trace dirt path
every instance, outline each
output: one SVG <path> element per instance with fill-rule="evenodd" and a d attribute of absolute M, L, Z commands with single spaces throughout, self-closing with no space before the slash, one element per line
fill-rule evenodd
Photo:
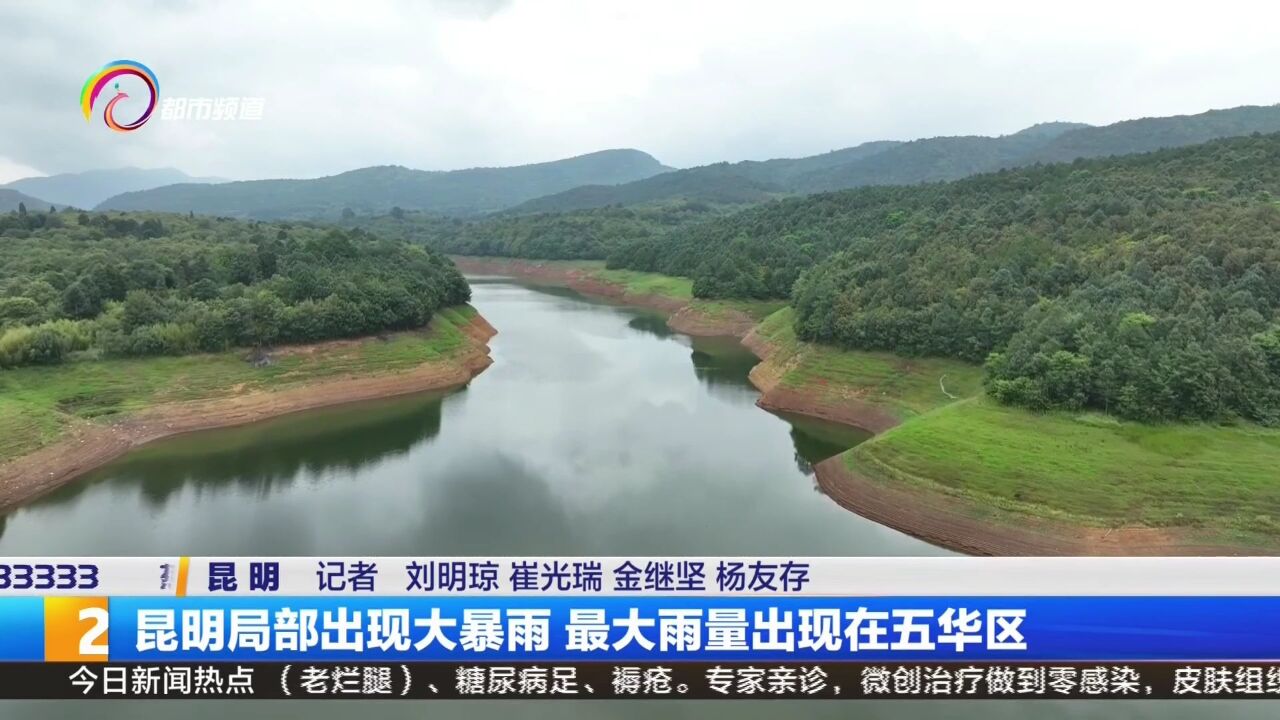
<path fill-rule="evenodd" d="M 470 348 L 450 360 L 422 364 L 406 372 L 382 375 L 327 378 L 311 384 L 275 391 L 257 391 L 228 397 L 159 405 L 111 424 L 77 421 L 63 439 L 0 466 L 0 512 L 47 492 L 148 442 L 188 432 L 241 425 L 285 414 L 339 404 L 390 397 L 463 385 L 491 364 L 486 343 L 496 332 L 481 316 L 475 316 L 463 330 L 475 341 Z M 307 346 L 289 348 L 286 352 L 307 352 Z"/>

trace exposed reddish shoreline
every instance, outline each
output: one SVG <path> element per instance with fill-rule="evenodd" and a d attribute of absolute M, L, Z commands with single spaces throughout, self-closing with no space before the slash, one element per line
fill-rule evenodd
<path fill-rule="evenodd" d="M 851 392 L 843 395 L 829 389 L 825 392 L 803 388 L 786 387 L 780 382 L 787 369 L 785 363 L 776 360 L 776 348 L 753 331 L 742 338 L 742 343 L 763 361 L 750 370 L 749 380 L 762 394 L 756 404 L 768 410 L 791 412 L 851 426 L 876 434 L 883 432 L 899 424 L 898 417 L 881 406 L 857 397 Z"/>
<path fill-rule="evenodd" d="M 0 465 L 0 512 L 50 491 L 146 443 L 189 432 L 241 425 L 295 412 L 339 404 L 390 397 L 463 385 L 490 365 L 487 342 L 497 332 L 478 314 L 462 329 L 473 341 L 470 347 L 453 359 L 423 364 L 406 372 L 381 375 L 327 378 L 322 381 L 284 390 L 251 392 L 222 398 L 158 405 L 110 425 L 83 421 L 68 431 L 65 437 L 32 453 Z"/>
<path fill-rule="evenodd" d="M 1099 528 L 1017 514 L 938 491 L 873 480 L 849 469 L 842 454 L 814 465 L 818 487 L 836 503 L 860 516 L 938 546 L 973 555 L 1010 556 L 1059 556 L 1063 555 L 1136 556 L 1180 555 L 1195 556 L 1276 554 L 1274 549 L 1234 545 L 1201 538 L 1186 530 L 1139 527 Z M 827 388 L 822 391 L 782 386 L 788 360 L 777 356 L 776 348 L 753 331 L 755 323 L 749 318 L 708 318 L 691 306 L 669 298 L 628 294 L 616 286 L 588 277 L 582 271 L 552 263 L 488 258 L 453 258 L 465 272 L 513 276 L 570 287 L 578 291 L 670 313 L 667 325 L 686 334 L 735 336 L 762 361 L 750 372 L 750 380 L 762 394 L 756 404 L 767 410 L 789 412 L 849 425 L 878 434 L 899 425 L 899 418 L 879 405 L 859 399 L 853 391 L 844 396 Z"/>

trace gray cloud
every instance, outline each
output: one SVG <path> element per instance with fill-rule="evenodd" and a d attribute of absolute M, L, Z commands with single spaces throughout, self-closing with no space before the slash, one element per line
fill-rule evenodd
<path fill-rule="evenodd" d="M 122 2 L 8 4 L 0 7 L 0 61 L 9 69 L 0 111 L 0 182 L 33 168 L 49 173 L 125 165 L 178 167 L 194 174 L 243 178 L 322 175 L 371 164 L 392 163 L 430 169 L 537 162 L 609 147 L 638 147 L 673 165 L 809 154 L 874 139 L 973 133 L 999 135 L 1045 119 L 1104 123 L 1127 118 L 1279 101 L 1273 70 L 1280 66 L 1279 9 L 1251 3 L 1218 2 L 1210 13 L 1192 4 L 1077 3 L 1069 9 L 1038 3 L 867 3 L 803 0 L 782 3 L 723 0 L 620 2 L 589 0 L 286 2 Z M 258 122 L 152 121 L 137 133 L 116 134 L 78 114 L 76 98 L 87 74 L 107 61 L 121 57 L 141 60 L 157 71 L 165 97 L 262 96 L 265 116 Z"/>

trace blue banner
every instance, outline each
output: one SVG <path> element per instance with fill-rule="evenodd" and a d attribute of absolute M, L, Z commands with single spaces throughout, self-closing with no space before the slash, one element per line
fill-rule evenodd
<path fill-rule="evenodd" d="M 110 598 L 109 660 L 116 661 L 208 660 L 213 661 L 618 661 L 1011 661 L 1256 661 L 1280 658 L 1280 598 L 1126 597 L 1068 597 L 692 598 L 616 597 L 398 598 L 237 597 L 231 598 Z"/>
<path fill-rule="evenodd" d="M 43 599 L 37 597 L 0 599 L 0 661 L 6 662 L 25 661 L 39 661 L 45 659 L 45 633 L 44 629 L 46 624 Z"/>

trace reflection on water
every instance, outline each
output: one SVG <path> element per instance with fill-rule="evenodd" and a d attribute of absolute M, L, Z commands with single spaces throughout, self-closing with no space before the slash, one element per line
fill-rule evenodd
<path fill-rule="evenodd" d="M 659 338 L 667 338 L 677 335 L 667 324 L 665 318 L 655 313 L 638 311 L 636 315 L 626 325 L 632 329 L 652 335 Z"/>
<path fill-rule="evenodd" d="M 67 503 L 102 481 L 118 486 L 135 485 L 148 504 L 158 509 L 188 481 L 211 487 L 228 483 L 259 497 L 287 488 L 302 476 L 321 476 L 331 470 L 355 474 L 386 457 L 402 454 L 419 442 L 440 432 L 442 392 L 388 400 L 377 400 L 321 409 L 225 430 L 185 435 L 143 447 L 114 463 L 35 501 L 32 506 Z"/>
<path fill-rule="evenodd" d="M 474 303 L 501 333 L 491 342 L 494 365 L 461 391 L 337 407 L 239 428 L 195 434 L 156 443 L 1 519 L 0 554 L 85 555 L 536 555 L 854 555 L 939 554 L 938 549 L 848 513 L 814 490 L 810 465 L 863 439 L 860 433 L 800 418 L 781 418 L 754 407 L 757 395 L 746 379 L 755 359 L 731 340 L 692 339 L 669 332 L 660 317 L 583 299 L 570 291 L 533 289 L 508 282 L 476 282 Z M 1110 704 L 1066 703 L 689 703 L 466 703 L 400 704 L 140 703 L 117 702 L 100 704 L 0 703 L 0 718 L 142 718 L 180 717 L 307 718 L 616 718 L 937 717 L 975 718 L 1068 717 L 1137 717 L 1270 716 L 1269 705 Z"/>
<path fill-rule="evenodd" d="M 695 374 L 711 393 L 723 392 L 726 399 L 737 398 L 747 399 L 754 403 L 759 394 L 748 378 L 748 373 L 759 360 L 743 347 L 736 339 L 727 337 L 711 338 L 689 338 L 692 349 L 690 357 L 694 367 Z"/>
<path fill-rule="evenodd" d="M 776 413 L 791 424 L 790 435 L 795 446 L 795 455 L 797 466 L 805 475 L 814 475 L 812 466 L 864 441 L 870 437 L 870 433 L 854 428 L 825 421 L 787 413 Z"/>

